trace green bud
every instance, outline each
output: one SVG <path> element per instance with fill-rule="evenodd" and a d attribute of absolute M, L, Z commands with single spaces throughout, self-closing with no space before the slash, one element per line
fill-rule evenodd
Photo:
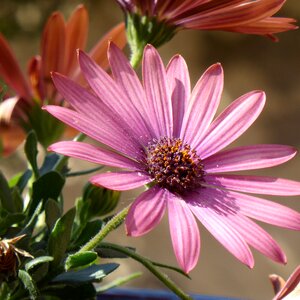
<path fill-rule="evenodd" d="M 110 190 L 90 184 L 92 183 L 87 183 L 84 188 L 84 191 L 82 200 L 87 208 L 86 212 L 89 219 L 105 215 L 109 213 L 115 209 L 118 203 L 120 196 L 120 192 Z"/>

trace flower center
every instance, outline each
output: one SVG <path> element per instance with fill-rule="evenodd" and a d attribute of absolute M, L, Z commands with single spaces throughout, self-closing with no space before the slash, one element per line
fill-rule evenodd
<path fill-rule="evenodd" d="M 173 192 L 182 193 L 188 190 L 200 187 L 204 177 L 203 165 L 200 158 L 194 149 L 191 149 L 190 145 L 183 143 L 181 139 L 177 138 L 165 138 L 167 137 L 155 140 L 146 147 L 146 161 L 147 165 L 146 170 L 159 185 Z"/>

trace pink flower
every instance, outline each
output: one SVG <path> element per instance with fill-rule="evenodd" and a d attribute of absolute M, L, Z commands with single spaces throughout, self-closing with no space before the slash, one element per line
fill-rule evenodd
<path fill-rule="evenodd" d="M 5 38 L 0 33 L 0 77 L 17 95 L 6 95 L 5 99 L 0 105 L 0 136 L 4 145 L 4 155 L 10 154 L 23 139 L 25 134 L 18 135 L 18 139 L 12 139 L 16 142 L 14 144 L 10 138 L 11 134 L 15 136 L 16 128 L 26 124 L 26 129 L 32 128 L 34 124 L 30 124 L 32 117 L 30 115 L 34 106 L 48 103 L 60 105 L 63 102 L 61 96 L 57 94 L 56 90 L 52 82 L 50 72 L 57 71 L 69 76 L 77 82 L 82 83 L 83 81 L 77 62 L 76 53 L 76 48 L 85 49 L 88 32 L 88 25 L 89 19 L 87 10 L 83 5 L 79 5 L 73 12 L 67 22 L 64 21 L 63 15 L 59 12 L 54 12 L 49 18 L 44 28 L 41 40 L 41 54 L 30 59 L 28 65 L 28 81 L 24 76 L 17 61 L 13 52 Z M 92 49 L 89 53 L 97 63 L 104 68 L 108 68 L 108 63 L 106 55 L 107 51 L 108 41 L 112 40 L 118 44 L 122 49 L 125 45 L 126 41 L 124 24 L 122 22 L 106 34 Z M 51 131 L 45 134 L 51 136 Z"/>
<path fill-rule="evenodd" d="M 175 29 L 183 29 L 218 30 L 260 35 L 269 36 L 276 40 L 273 34 L 298 28 L 293 24 L 295 20 L 291 18 L 273 17 L 281 8 L 287 0 L 179 0 L 116 0 L 125 11 L 132 15 L 146 16 L 154 19 L 160 23 Z"/>
<path fill-rule="evenodd" d="M 275 300 L 282 300 L 280 299 L 289 300 L 296 300 L 300 298 L 300 266 L 298 266 L 288 279 L 287 281 L 286 281 L 279 276 L 274 274 L 270 275 L 269 277 L 272 283 L 276 296 L 272 299 Z"/>
<path fill-rule="evenodd" d="M 150 44 L 145 48 L 143 60 L 143 85 L 140 81 L 124 55 L 115 45 L 111 44 L 109 51 L 109 59 L 112 73 L 111 77 L 83 52 L 79 52 L 79 61 L 82 72 L 94 93 L 88 91 L 69 79 L 59 74 L 54 74 L 53 79 L 58 90 L 75 110 L 56 106 L 45 106 L 46 110 L 60 120 L 105 145 L 97 147 L 86 143 L 69 141 L 56 143 L 50 146 L 50 150 L 69 156 L 108 166 L 118 167 L 124 170 L 95 175 L 90 180 L 93 184 L 120 191 L 129 190 L 149 184 L 149 189 L 138 196 L 131 206 L 125 223 L 127 234 L 131 236 L 140 236 L 150 231 L 159 223 L 166 211 L 168 212 L 170 232 L 174 250 L 179 265 L 187 272 L 194 268 L 198 260 L 200 249 L 200 236 L 196 220 L 200 221 L 228 251 L 243 263 L 253 268 L 254 262 L 250 246 L 277 262 L 286 263 L 286 258 L 284 253 L 268 233 L 250 219 L 255 219 L 286 228 L 300 230 L 300 214 L 284 206 L 246 193 L 289 196 L 300 194 L 300 183 L 285 179 L 260 176 L 226 174 L 228 172 L 257 169 L 275 166 L 290 160 L 297 152 L 293 147 L 280 145 L 262 145 L 243 146 L 227 150 L 223 150 L 247 130 L 256 119 L 262 110 L 265 103 L 265 94 L 260 91 L 253 91 L 242 96 L 230 104 L 218 117 L 214 119 L 220 100 L 223 87 L 223 71 L 220 64 L 212 65 L 201 77 L 192 91 L 187 67 L 183 58 L 178 55 L 174 56 L 165 68 L 157 51 Z"/>

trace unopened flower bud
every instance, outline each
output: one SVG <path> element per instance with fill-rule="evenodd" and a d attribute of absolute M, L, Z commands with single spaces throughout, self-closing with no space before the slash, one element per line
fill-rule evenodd
<path fill-rule="evenodd" d="M 92 217 L 101 216 L 110 213 L 116 206 L 119 200 L 120 194 L 120 192 L 116 191 L 109 190 L 105 188 L 100 187 L 87 183 L 84 189 L 83 200 L 84 202 L 88 201 L 89 203 L 88 213 L 90 218 Z"/>

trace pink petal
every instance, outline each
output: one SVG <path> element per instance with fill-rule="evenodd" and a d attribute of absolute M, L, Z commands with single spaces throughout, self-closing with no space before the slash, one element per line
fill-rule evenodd
<path fill-rule="evenodd" d="M 264 230 L 259 226 L 249 219 L 237 213 L 238 214 L 229 215 L 227 219 L 230 225 L 234 227 L 238 231 L 248 244 L 266 256 L 275 261 L 281 263 L 285 264 L 287 262 L 287 258 L 282 250 L 275 240 Z"/>
<path fill-rule="evenodd" d="M 165 68 L 161 59 L 156 49 L 152 45 L 147 45 L 144 50 L 143 63 L 143 81 L 146 94 L 147 98 L 147 106 L 148 112 L 153 123 L 157 138 L 162 137 L 172 137 L 173 128 L 171 95 L 170 95 L 168 86 L 167 81 Z"/>
<path fill-rule="evenodd" d="M 156 185 L 144 192 L 137 198 L 131 206 L 125 222 L 126 230 L 127 235 L 137 237 L 145 234 L 152 230 L 155 226 L 159 224 L 164 214 L 166 207 L 166 202 L 168 199 L 168 191 Z"/>
<path fill-rule="evenodd" d="M 169 194 L 168 199 L 168 207 L 169 225 L 172 242 L 174 250 L 178 263 L 185 272 L 188 273 L 194 268 L 197 263 L 199 257 L 200 251 L 200 235 L 196 221 L 187 204 L 184 200 L 172 194 Z"/>
<path fill-rule="evenodd" d="M 121 172 L 122 171 L 118 172 L 112 173 L 109 172 L 93 176 L 89 181 L 93 184 L 105 187 L 106 188 L 113 190 L 122 191 L 134 189 L 142 186 L 152 181 L 152 180 L 147 174 L 140 172 L 129 172 L 125 171 Z"/>
<path fill-rule="evenodd" d="M 169 89 L 171 94 L 172 105 L 173 115 L 173 137 L 179 137 L 182 124 L 183 117 L 188 101 L 190 97 L 190 80 L 187 66 L 185 60 L 179 55 L 177 55 L 172 58 L 167 67 L 167 80 L 169 85 Z"/>
<path fill-rule="evenodd" d="M 73 110 L 57 106 L 47 106 L 43 108 L 57 118 L 63 122 L 76 129 L 80 131 L 94 139 L 101 142 L 110 147 L 133 158 L 140 157 L 140 146 L 136 145 L 135 141 L 132 138 L 124 129 L 120 128 L 109 118 L 105 120 L 103 115 L 102 117 L 99 110 L 99 116 L 100 122 L 97 122 L 92 118 L 80 114 Z"/>
<path fill-rule="evenodd" d="M 144 139 L 144 143 L 149 141 L 149 136 L 153 136 L 153 131 L 150 126 L 152 126 L 151 121 L 148 117 L 148 113 L 145 107 L 145 100 L 146 96 L 140 80 L 131 66 L 128 60 L 120 49 L 111 42 L 109 49 L 109 59 L 112 71 L 114 78 L 117 83 L 123 90 L 127 98 L 129 98 L 138 112 L 136 116 L 137 120 L 136 120 L 140 125 L 141 129 L 140 136 L 145 133 L 147 133 L 148 138 Z M 147 124 L 145 123 L 145 119 L 147 120 Z"/>
<path fill-rule="evenodd" d="M 218 29 L 222 30 L 226 30 L 228 27 L 233 28 L 252 22 L 257 22 L 276 13 L 282 6 L 285 0 L 273 1 L 266 0 L 262 1 L 236 1 L 209 1 L 208 5 L 204 6 L 198 13 L 190 14 L 176 22 L 176 25 L 182 25 L 188 28 L 192 28 L 214 30 Z"/>
<path fill-rule="evenodd" d="M 251 218 L 277 226 L 290 229 L 300 230 L 300 213 L 297 212 L 287 207 L 271 201 L 248 195 L 234 192 L 230 191 L 226 191 L 225 196 L 223 191 L 222 196 L 223 201 L 231 203 L 237 207 L 240 213 L 245 215 Z"/>
<path fill-rule="evenodd" d="M 205 182 L 209 185 L 211 185 L 223 188 L 244 192 L 260 194 L 289 196 L 300 195 L 300 182 L 279 178 L 263 176 L 239 175 L 207 175 L 205 178 Z"/>
<path fill-rule="evenodd" d="M 83 74 L 91 87 L 100 99 L 124 121 L 131 129 L 137 137 L 144 136 L 148 133 L 144 131 L 143 122 L 141 122 L 141 118 L 140 114 L 135 107 L 130 98 L 128 98 L 124 92 L 109 75 L 94 62 L 88 55 L 81 51 L 79 53 L 79 61 Z"/>
<path fill-rule="evenodd" d="M 251 146 L 245 146 L 239 147 L 221 152 L 218 153 L 205 159 L 203 162 L 206 172 L 211 173 L 229 172 L 234 171 L 257 169 L 275 166 L 283 163 L 289 160 L 294 157 L 297 151 L 295 148 L 289 146 L 279 145 L 255 145 Z"/>
<path fill-rule="evenodd" d="M 86 143 L 70 141 L 60 142 L 51 145 L 48 147 L 48 151 L 53 151 L 58 153 L 64 155 L 81 159 L 86 160 L 90 162 L 108 166 L 110 166 L 135 170 L 139 169 L 140 167 L 138 163 L 132 160 L 117 153 L 92 145 Z"/>
<path fill-rule="evenodd" d="M 278 245 L 269 234 L 251 220 L 244 216 L 236 200 L 240 196 L 236 192 L 236 199 L 230 192 L 210 188 L 206 188 L 199 191 L 201 198 L 198 199 L 199 204 L 198 205 L 212 209 L 217 213 L 224 223 L 231 227 L 233 227 L 247 243 L 268 257 L 277 262 L 286 263 L 286 256 Z M 256 209 L 254 204 L 252 209 Z"/>
<path fill-rule="evenodd" d="M 89 53 L 89 56 L 100 66 L 104 69 L 109 69 L 109 63 L 107 57 L 107 53 L 109 42 L 112 41 L 121 49 L 123 49 L 127 42 L 126 38 L 125 29 L 124 23 L 122 22 L 114 27 L 106 33 L 104 37 L 99 40 Z M 80 84 L 85 85 L 87 84 L 82 75 L 79 67 L 73 71 L 71 78 Z"/>
<path fill-rule="evenodd" d="M 265 103 L 265 93 L 256 91 L 243 95 L 226 108 L 211 125 L 202 140 L 197 146 L 198 151 L 202 159 L 204 159 L 212 155 L 228 145 L 235 140 L 251 126 L 262 110 Z"/>
<path fill-rule="evenodd" d="M 71 80 L 63 75 L 54 72 L 52 74 L 52 78 L 56 88 L 63 98 L 77 111 L 87 116 L 96 120 L 99 120 L 98 111 L 100 115 L 100 121 L 106 113 L 109 117 L 113 118 L 115 115 L 108 111 L 108 109 L 104 103 L 97 97 L 86 89 Z"/>
<path fill-rule="evenodd" d="M 82 113 L 88 117 L 94 119 L 99 125 L 100 123 L 107 124 L 103 126 L 117 127 L 114 130 L 125 132 L 126 131 L 133 139 L 135 135 L 125 122 L 121 119 L 117 113 L 112 110 L 96 96 L 87 91 L 86 89 L 72 81 L 66 77 L 57 73 L 55 73 L 52 75 L 54 83 L 56 87 L 60 93 L 77 111 Z M 138 147 L 140 145 L 140 141 L 136 141 L 135 143 Z"/>
<path fill-rule="evenodd" d="M 196 148 L 209 127 L 219 105 L 223 88 L 223 71 L 220 64 L 215 64 L 210 67 L 201 77 L 194 88 L 185 113 L 182 126 L 181 137 L 190 144 L 192 148 Z"/>
<path fill-rule="evenodd" d="M 60 93 L 78 112 L 83 113 L 87 117 L 94 120 L 96 124 L 101 124 L 102 128 L 116 132 L 116 138 L 117 137 L 123 139 L 130 136 L 130 140 L 134 141 L 137 148 L 141 148 L 140 141 L 141 143 L 140 136 L 135 138 L 134 134 L 125 122 L 121 119 L 119 117 L 116 112 L 113 111 L 95 95 L 90 93 L 89 91 L 66 77 L 57 73 L 55 73 L 52 75 L 55 86 Z M 142 153 L 135 153 L 140 155 Z M 115 131 L 120 131 L 118 133 Z M 126 141 L 123 142 L 126 144 Z"/>
<path fill-rule="evenodd" d="M 30 89 L 27 83 L 15 56 L 11 48 L 6 40 L 0 32 L 0 76 L 4 81 L 8 85 L 17 92 L 17 94 L 25 99 L 31 99 L 31 94 Z"/>
<path fill-rule="evenodd" d="M 300 267 L 299 265 L 288 279 L 283 287 L 280 291 L 272 300 L 279 300 L 284 299 L 288 300 L 288 299 L 292 300 L 292 299 L 296 300 L 299 297 L 300 293 L 300 289 L 299 285 L 300 281 Z"/>
<path fill-rule="evenodd" d="M 219 207 L 215 205 L 214 201 L 210 201 L 214 198 L 208 198 L 204 188 L 199 193 L 190 194 L 186 199 L 190 208 L 195 215 L 199 220 L 224 247 L 230 252 L 239 260 L 251 268 L 254 266 L 254 261 L 253 256 L 245 240 L 234 226 L 232 226 L 226 222 L 226 215 L 234 212 L 223 205 Z"/>

